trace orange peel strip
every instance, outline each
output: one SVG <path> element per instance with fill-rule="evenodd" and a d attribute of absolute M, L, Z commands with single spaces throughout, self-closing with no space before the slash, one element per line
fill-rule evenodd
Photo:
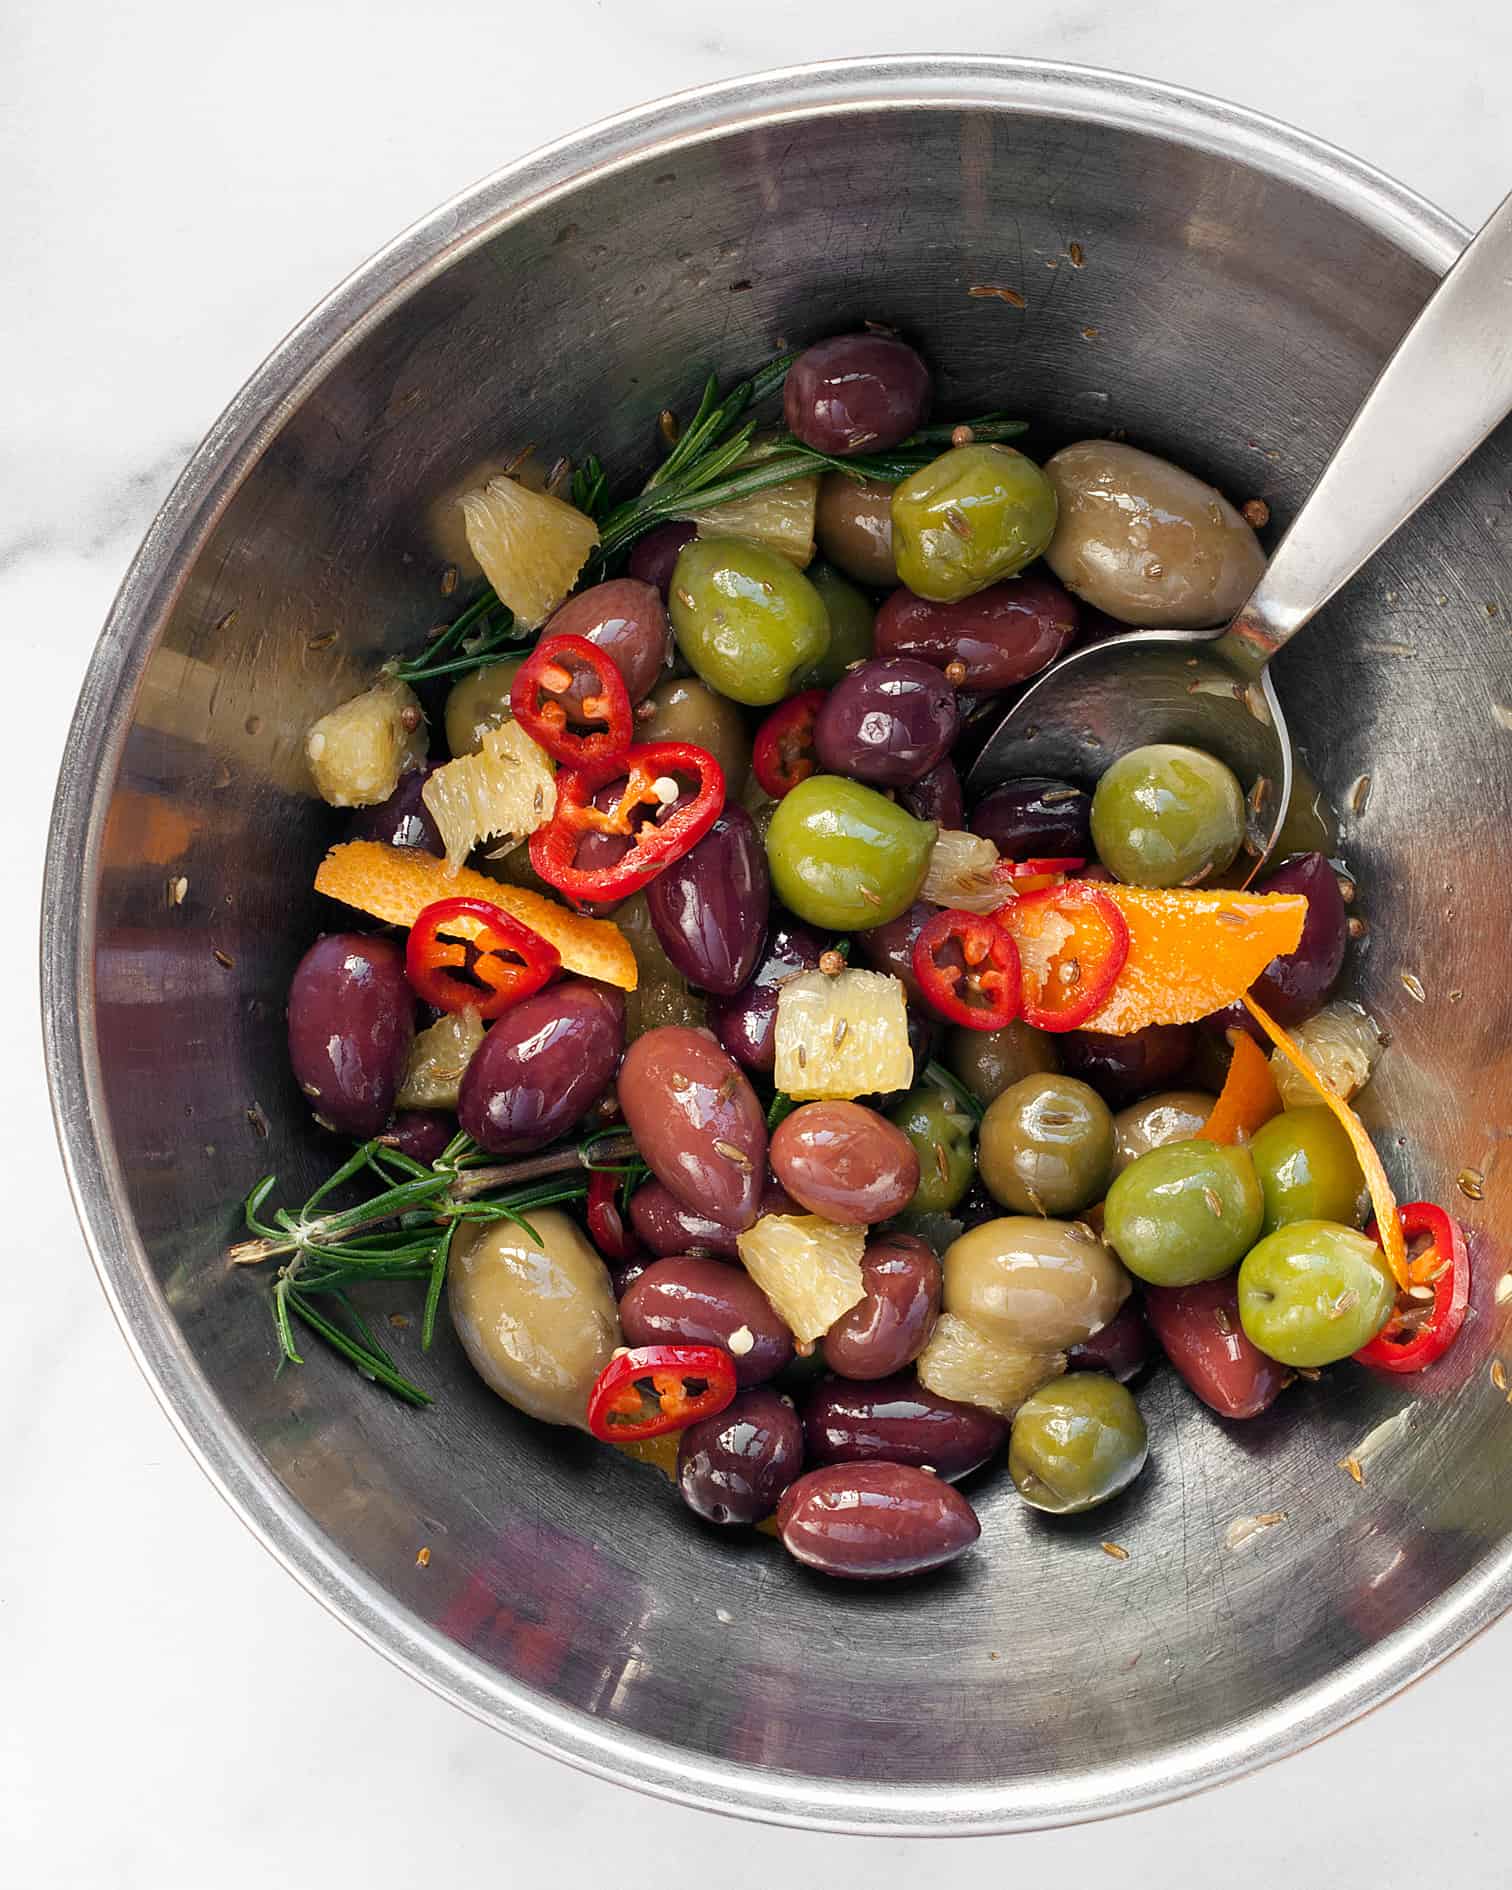
<path fill-rule="evenodd" d="M 1267 1057 L 1246 1031 L 1233 1031 L 1233 1056 L 1220 1096 L 1197 1138 L 1227 1145 L 1246 1142 L 1268 1121 L 1282 1112 L 1283 1103 Z"/>
<path fill-rule="evenodd" d="M 637 986 L 637 966 L 631 946 L 614 922 L 583 917 L 534 891 L 505 884 L 469 868 L 451 871 L 444 860 L 414 849 L 395 848 L 379 841 L 354 841 L 333 847 L 314 877 L 316 890 L 385 922 L 408 928 L 428 904 L 456 897 L 478 898 L 502 909 L 556 946 L 564 969 L 632 992 Z"/>
<path fill-rule="evenodd" d="M 1355 1112 L 1327 1086 L 1307 1054 L 1269 1014 L 1246 994 L 1242 1002 L 1276 1047 L 1316 1093 L 1321 1103 L 1328 1108 L 1347 1134 L 1365 1177 L 1383 1251 L 1399 1288 L 1405 1292 L 1411 1285 L 1404 1240 L 1394 1194 L 1369 1134 Z"/>

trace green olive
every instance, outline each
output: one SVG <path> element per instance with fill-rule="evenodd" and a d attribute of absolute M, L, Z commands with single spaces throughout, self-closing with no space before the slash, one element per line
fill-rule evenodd
<path fill-rule="evenodd" d="M 1291 1109 L 1273 1118 L 1256 1133 L 1249 1146 L 1265 1199 L 1264 1234 L 1286 1224 L 1307 1219 L 1354 1225 L 1358 1220 L 1360 1195 L 1366 1182 L 1348 1135 L 1329 1110 L 1320 1106 Z"/>
<path fill-rule="evenodd" d="M 510 707 L 510 691 L 515 677 L 523 662 L 523 658 L 488 665 L 460 678 L 448 692 L 444 713 L 445 731 L 451 755 L 455 758 L 480 752 L 485 734 L 513 719 Z"/>
<path fill-rule="evenodd" d="M 1147 1429 L 1128 1388 L 1104 1372 L 1085 1372 L 1062 1375 L 1031 1395 L 1013 1418 L 1007 1466 L 1021 1497 L 1035 1508 L 1058 1516 L 1079 1513 L 1109 1500 L 1128 1486 L 1140 1472 L 1147 1459 Z"/>
<path fill-rule="evenodd" d="M 731 700 L 754 706 L 775 705 L 795 690 L 796 679 L 822 659 L 829 641 L 829 627 L 824 602 L 809 580 L 778 554 L 749 541 L 728 537 L 694 539 L 681 552 L 674 570 L 669 600 L 671 621 L 679 649 L 701 680 Z"/>
<path fill-rule="evenodd" d="M 990 1340 L 1004 1346 L 1053 1353 L 1085 1341 L 1111 1321 L 1130 1292 L 1130 1279 L 1106 1244 L 1085 1225 L 1028 1216 L 1007 1216 L 979 1224 L 956 1239 L 943 1255 L 944 1309 L 969 1323 Z"/>
<path fill-rule="evenodd" d="M 814 926 L 835 931 L 863 930 L 887 923 L 911 906 L 924 880 L 936 831 L 933 823 L 920 821 L 873 789 L 839 776 L 813 775 L 801 782 L 779 801 L 767 831 L 766 846 L 775 894 L 796 916 Z"/>
<path fill-rule="evenodd" d="M 974 1176 L 973 1119 L 957 1100 L 931 1084 L 923 1084 L 910 1091 L 888 1111 L 888 1119 L 906 1134 L 919 1158 L 920 1180 L 906 1212 L 948 1214 L 966 1194 Z"/>
<path fill-rule="evenodd" d="M 652 691 L 649 699 L 653 712 L 648 720 L 636 720 L 636 743 L 687 742 L 706 749 L 720 763 L 729 797 L 740 797 L 749 773 L 751 741 L 739 708 L 695 678 L 680 677 L 663 680 Z"/>
<path fill-rule="evenodd" d="M 1072 1215 L 1104 1197 L 1111 1174 L 1114 1148 L 1113 1118 L 1104 1100 L 1086 1083 L 1058 1073 L 1027 1076 L 1003 1091 L 988 1109 L 980 1130 L 979 1162 L 983 1181 L 996 1200 L 1022 1214 Z"/>
<path fill-rule="evenodd" d="M 1222 762 L 1200 750 L 1173 744 L 1153 744 L 1122 755 L 1101 777 L 1094 793 L 1091 812 L 1092 836 L 1099 860 L 1118 880 L 1131 885 L 1160 888 L 1191 884 L 1227 869 L 1240 848 L 1245 832 L 1245 800 L 1236 777 Z"/>
<path fill-rule="evenodd" d="M 824 603 L 830 627 L 829 645 L 821 658 L 800 680 L 801 688 L 834 687 L 851 665 L 872 657 L 875 609 L 864 593 L 827 563 L 814 562 L 805 573 Z"/>
<path fill-rule="evenodd" d="M 1339 1224 L 1317 1219 L 1291 1222 L 1262 1239 L 1245 1257 L 1238 1276 L 1239 1312 L 1244 1331 L 1256 1347 L 1279 1362 L 1296 1368 L 1315 1369 L 1350 1356 L 1371 1340 L 1387 1322 L 1395 1302 L 1395 1286 L 1379 1248 L 1363 1234 Z"/>
<path fill-rule="evenodd" d="M 1052 1036 L 1018 1020 L 1002 1029 L 986 1033 L 962 1027 L 951 1031 L 945 1050 L 946 1065 L 982 1104 L 991 1104 L 1003 1091 L 1026 1076 L 1059 1070 L 1059 1060 Z"/>
<path fill-rule="evenodd" d="M 1055 530 L 1057 509 L 1054 489 L 1038 466 L 1012 447 L 981 442 L 951 449 L 895 487 L 892 502 L 893 549 L 900 581 L 920 597 L 940 602 L 955 602 L 1016 574 L 1045 550 Z"/>
<path fill-rule="evenodd" d="M 1151 1149 L 1194 1138 L 1208 1119 L 1217 1098 L 1213 1094 L 1200 1090 L 1161 1091 L 1121 1110 L 1114 1117 L 1114 1175 L 1118 1174 Z"/>
<path fill-rule="evenodd" d="M 1248 1149 L 1192 1139 L 1156 1148 L 1138 1158 L 1113 1181 L 1106 1199 L 1104 1235 L 1131 1272 L 1148 1283 L 1163 1286 L 1184 1286 L 1216 1278 L 1234 1268 L 1259 1236 L 1265 1207 L 1261 1188 Z"/>

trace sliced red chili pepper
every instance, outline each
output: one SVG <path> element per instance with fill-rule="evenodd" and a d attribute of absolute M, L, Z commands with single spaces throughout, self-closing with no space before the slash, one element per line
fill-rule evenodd
<path fill-rule="evenodd" d="M 651 1438 L 689 1425 L 726 1408 L 736 1392 L 735 1364 L 729 1353 L 712 1345 L 645 1346 L 615 1355 L 597 1379 L 588 1397 L 587 1420 L 591 1434 L 604 1441 L 625 1442 Z"/>
<path fill-rule="evenodd" d="M 1052 1033 L 1077 1029 L 1102 1006 L 1128 957 L 1129 931 L 1122 912 L 1096 885 L 1075 879 L 1026 894 L 1000 908 L 991 916 L 1010 933 L 1019 951 L 1022 975 L 1022 1016 L 1028 1024 Z"/>
<path fill-rule="evenodd" d="M 671 742 L 632 746 L 620 760 L 623 785 L 609 808 L 595 807 L 594 798 L 607 784 L 602 777 L 567 769 L 557 775 L 557 806 L 552 820 L 529 837 L 530 861 L 538 875 L 570 898 L 587 904 L 626 897 L 648 884 L 662 868 L 689 851 L 713 825 L 725 803 L 723 771 L 710 753 L 692 744 Z M 577 846 L 587 833 L 627 835 L 633 843 L 619 860 L 594 869 L 576 866 Z"/>
<path fill-rule="evenodd" d="M 552 757 L 566 767 L 603 779 L 621 765 L 634 737 L 633 713 L 624 679 L 610 656 L 583 636 L 560 634 L 544 638 L 518 670 L 511 688 L 510 705 L 515 721 Z M 573 724 L 604 724 L 590 730 Z"/>
<path fill-rule="evenodd" d="M 1000 869 L 1013 886 L 1015 891 L 1021 894 L 1040 890 L 1057 883 L 1066 875 L 1075 873 L 1086 865 L 1085 859 L 1077 857 L 1048 857 L 1000 862 Z"/>
<path fill-rule="evenodd" d="M 942 909 L 926 921 L 915 940 L 912 953 L 914 975 L 926 1000 L 939 1015 L 952 1023 L 986 1031 L 1004 1028 L 1018 1017 L 1021 1003 L 1021 979 L 1018 950 L 1007 930 L 990 918 L 955 909 Z"/>
<path fill-rule="evenodd" d="M 752 745 L 752 767 L 760 786 L 769 795 L 779 800 L 803 780 L 815 773 L 818 765 L 814 744 L 814 727 L 828 692 L 815 688 L 785 700 L 762 722 Z"/>
<path fill-rule="evenodd" d="M 413 922 L 406 945 L 406 978 L 418 997 L 441 1011 L 456 1012 L 472 1006 L 485 1021 L 495 1019 L 511 1006 L 541 989 L 560 967 L 560 955 L 553 944 L 498 907 L 481 899 L 458 897 L 426 905 Z"/>
<path fill-rule="evenodd" d="M 644 1251 L 627 1227 L 617 1197 L 624 1176 L 615 1170 L 597 1169 L 590 1177 L 586 1202 L 586 1218 L 589 1234 L 598 1250 L 605 1258 L 618 1264 L 624 1264 L 641 1257 Z"/>
<path fill-rule="evenodd" d="M 1358 1364 L 1395 1373 L 1413 1373 L 1423 1370 L 1447 1352 L 1464 1324 L 1469 1297 L 1470 1269 L 1467 1247 L 1459 1225 L 1435 1204 L 1419 1202 L 1398 1206 L 1398 1219 L 1406 1242 L 1427 1236 L 1428 1246 L 1408 1259 L 1408 1275 L 1412 1288 L 1432 1287 L 1432 1299 L 1415 1298 L 1411 1290 L 1399 1296 L 1389 1322 L 1378 1335 L 1353 1356 Z M 1378 1224 L 1372 1220 L 1365 1232 L 1379 1244 Z"/>

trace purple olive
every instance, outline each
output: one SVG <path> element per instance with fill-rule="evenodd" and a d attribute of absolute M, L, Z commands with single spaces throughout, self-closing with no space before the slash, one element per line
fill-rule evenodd
<path fill-rule="evenodd" d="M 293 1072 L 319 1123 L 340 1134 L 363 1140 L 379 1135 L 387 1124 L 405 1068 L 414 1034 L 414 997 L 405 979 L 403 947 L 391 938 L 338 933 L 321 936 L 305 953 L 294 973 L 288 999 L 288 1043 Z"/>
<path fill-rule="evenodd" d="M 637 541 L 629 555 L 627 569 L 631 578 L 650 585 L 659 592 L 664 602 L 669 597 L 673 572 L 680 552 L 696 535 L 696 527 L 687 521 L 670 521 L 652 529 Z"/>
<path fill-rule="evenodd" d="M 809 1460 L 816 1465 L 850 1461 L 888 1461 L 933 1469 L 945 1482 L 961 1478 L 984 1463 L 1006 1445 L 1010 1427 L 1006 1420 L 983 1408 L 946 1399 L 926 1389 L 910 1374 L 866 1382 L 831 1377 L 821 1382 L 805 1406 L 804 1423 Z"/>
<path fill-rule="evenodd" d="M 1035 858 L 1093 858 L 1090 824 L 1091 795 L 1068 782 L 1042 777 L 1028 777 L 1007 783 L 986 796 L 970 814 L 970 830 L 991 840 L 1003 857 L 1016 860 Z"/>
<path fill-rule="evenodd" d="M 939 908 L 920 900 L 885 924 L 857 934 L 855 942 L 866 963 L 878 971 L 890 973 L 901 980 L 911 1001 L 917 1004 L 923 1002 L 923 995 L 914 973 L 912 960 L 913 946 L 924 925 Z"/>
<path fill-rule="evenodd" d="M 629 1214 L 632 1231 L 655 1255 L 712 1254 L 734 1259 L 737 1255 L 738 1229 L 685 1205 L 658 1180 L 646 1180 L 631 1198 Z M 792 1215 L 801 1210 L 769 1176 L 759 1204 L 758 1217 L 771 1214 Z"/>
<path fill-rule="evenodd" d="M 411 1109 L 397 1112 L 388 1126 L 388 1134 L 398 1151 L 425 1165 L 432 1165 L 440 1156 L 457 1132 L 456 1116 L 444 1111 Z"/>
<path fill-rule="evenodd" d="M 633 1044 L 625 1058 L 618 1091 L 626 1122 L 653 1174 L 685 1204 L 741 1231 L 754 1223 L 767 1167 L 767 1135 L 764 1112 L 746 1076 L 708 1033 L 681 1026 L 663 1026 L 645 1033 Z"/>
<path fill-rule="evenodd" d="M 1153 1091 L 1170 1087 L 1174 1078 L 1186 1066 L 1195 1044 L 1192 1025 L 1151 1025 L 1121 1037 L 1090 1031 L 1068 1031 L 1056 1039 L 1063 1072 L 1089 1084 L 1115 1109 Z"/>
<path fill-rule="evenodd" d="M 677 1482 L 685 1504 L 705 1520 L 720 1525 L 751 1525 L 771 1514 L 787 1487 L 796 1479 L 803 1467 L 803 1429 L 790 1399 L 774 1390 L 760 1387 L 740 1392 L 721 1413 L 688 1427 L 680 1436 L 677 1459 Z"/>
<path fill-rule="evenodd" d="M 388 799 L 376 805 L 354 810 L 347 828 L 347 840 L 372 840 L 395 846 L 416 849 L 445 857 L 445 845 L 429 809 L 423 799 L 423 789 L 434 769 L 427 767 L 405 773 Z"/>
<path fill-rule="evenodd" d="M 907 786 L 930 772 L 948 753 L 959 729 L 959 711 L 954 687 L 931 665 L 896 657 L 869 660 L 847 673 L 827 695 L 814 726 L 814 748 L 823 771 L 886 787 Z"/>
<path fill-rule="evenodd" d="M 884 450 L 901 442 L 920 426 L 928 409 L 931 389 L 929 371 L 916 351 L 895 337 L 870 332 L 829 338 L 805 350 L 788 370 L 784 386 L 784 417 L 789 430 L 815 451 L 837 456 Z"/>
<path fill-rule="evenodd" d="M 956 603 L 936 603 L 919 597 L 905 588 L 897 590 L 881 605 L 874 624 L 877 655 L 914 658 L 943 669 L 952 662 L 961 662 L 967 671 L 961 686 L 972 691 L 989 693 L 1009 688 L 1039 673 L 1061 654 L 1077 633 L 1077 604 L 1050 575 L 1034 573 L 991 586 Z"/>
<path fill-rule="evenodd" d="M 726 1052 L 747 1069 L 770 1076 L 775 1064 L 775 1033 L 778 996 L 781 986 L 797 973 L 816 969 L 829 940 L 780 911 L 774 911 L 766 943 L 755 967 L 744 985 L 733 997 L 715 999 L 708 1004 L 709 1020 Z"/>
<path fill-rule="evenodd" d="M 842 1225 L 866 1225 L 890 1218 L 907 1207 L 919 1184 L 919 1157 L 909 1137 L 883 1117 L 851 1100 L 806 1102 L 784 1118 L 770 1138 L 771 1168 L 788 1193 L 811 1213 Z"/>
<path fill-rule="evenodd" d="M 988 1192 L 982 1182 L 976 1181 L 952 1211 L 953 1218 L 961 1223 L 964 1232 L 990 1221 L 1002 1217 L 1002 1208 Z"/>
<path fill-rule="evenodd" d="M 1068 1350 L 1068 1369 L 1072 1372 L 1093 1370 L 1108 1373 L 1121 1382 L 1128 1382 L 1142 1370 L 1148 1359 L 1151 1347 L 1150 1335 L 1139 1303 L 1131 1296 L 1109 1323 L 1085 1341 Z"/>
<path fill-rule="evenodd" d="M 805 1565 L 833 1577 L 867 1580 L 903 1577 L 939 1568 L 963 1555 L 980 1537 L 980 1523 L 968 1502 L 946 1482 L 924 1470 L 896 1462 L 846 1462 L 808 1472 L 787 1488 L 777 1511 L 777 1530 L 788 1552 Z"/>
<path fill-rule="evenodd" d="M 737 1383 L 743 1388 L 766 1382 L 790 1363 L 794 1355 L 792 1335 L 753 1279 L 741 1268 L 717 1259 L 684 1256 L 657 1260 L 624 1292 L 619 1309 L 622 1328 L 628 1345 L 702 1344 L 719 1346 L 732 1355 Z"/>
<path fill-rule="evenodd" d="M 960 830 L 964 824 L 964 800 L 959 776 L 953 762 L 947 758 L 915 782 L 899 790 L 898 799 L 917 819 L 933 821 L 940 829 Z"/>
<path fill-rule="evenodd" d="M 1146 1286 L 1144 1294 L 1147 1322 L 1173 1366 L 1194 1394 L 1222 1417 L 1248 1419 L 1266 1410 L 1291 1376 L 1286 1368 L 1259 1351 L 1245 1334 L 1239 1315 L 1237 1275 L 1231 1275 L 1181 1288 Z"/>
<path fill-rule="evenodd" d="M 757 966 L 765 936 L 770 904 L 770 885 L 766 855 L 749 814 L 738 804 L 728 804 L 703 839 L 653 879 L 646 893 L 650 916 L 661 946 L 675 969 L 697 987 L 728 998 L 740 990 Z"/>
<path fill-rule="evenodd" d="M 1256 1001 L 1284 1025 L 1300 1023 L 1320 1009 L 1340 975 L 1348 939 L 1348 916 L 1335 871 L 1323 855 L 1314 852 L 1291 857 L 1252 889 L 1260 893 L 1301 894 L 1309 902 L 1301 938 L 1295 951 L 1272 960 L 1251 988 Z M 1269 1044 L 1242 1004 L 1238 1001 L 1204 1020 L 1204 1025 L 1220 1034 L 1232 1025 L 1247 1029 L 1268 1049 Z"/>
<path fill-rule="evenodd" d="M 609 1087 L 624 1047 L 624 1000 L 619 990 L 583 979 L 564 979 L 511 1007 L 489 1029 L 462 1076 L 458 1112 L 461 1125 L 486 1151 L 502 1155 L 522 1154 L 546 1145 L 571 1128 Z"/>
<path fill-rule="evenodd" d="M 621 1263 L 607 1262 L 616 1299 L 622 1299 L 643 1276 L 653 1262 L 653 1256 L 642 1255 Z"/>
<path fill-rule="evenodd" d="M 897 1232 L 880 1235 L 868 1242 L 861 1261 L 865 1297 L 830 1327 L 823 1340 L 823 1358 L 831 1371 L 846 1379 L 873 1381 L 892 1376 L 914 1361 L 928 1342 L 940 1310 L 942 1275 L 941 1264 L 927 1243 L 913 1235 Z"/>
<path fill-rule="evenodd" d="M 631 576 L 599 583 L 567 600 L 547 622 L 542 637 L 567 634 L 586 638 L 605 653 L 620 671 L 633 705 L 648 695 L 666 667 L 672 647 L 665 602 L 654 585 Z M 577 707 L 588 690 L 586 673 L 564 693 L 564 699 Z"/>

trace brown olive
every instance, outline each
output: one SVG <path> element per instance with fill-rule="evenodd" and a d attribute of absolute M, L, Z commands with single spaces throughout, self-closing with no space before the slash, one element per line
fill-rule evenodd
<path fill-rule="evenodd" d="M 746 783 L 750 760 L 750 739 L 739 708 L 694 677 L 670 678 L 658 684 L 647 699 L 655 711 L 648 719 L 636 721 L 635 740 L 639 743 L 687 741 L 712 753 L 724 773 L 727 798 L 738 799 Z"/>
<path fill-rule="evenodd" d="M 787 1488 L 777 1511 L 777 1528 L 784 1545 L 795 1558 L 819 1572 L 835 1577 L 864 1580 L 897 1578 L 939 1568 L 967 1551 L 980 1536 L 980 1525 L 972 1508 L 951 1485 L 925 1471 L 903 1463 L 847 1462 L 813 1469 Z"/>
<path fill-rule="evenodd" d="M 1025 1077 L 1002 1092 L 988 1109 L 979 1132 L 978 1169 L 990 1193 L 1003 1204 L 1022 1213 L 1057 1215 L 1076 1213 L 1102 1198 L 1111 1177 L 1114 1137 L 1111 1111 L 1090 1086 L 1070 1076 L 1050 1073 Z"/>
<path fill-rule="evenodd" d="M 772 1135 L 769 1157 L 774 1174 L 790 1195 L 812 1213 L 841 1224 L 868 1224 L 890 1218 L 908 1205 L 919 1183 L 919 1160 L 911 1141 L 902 1131 L 874 1111 L 849 1100 L 807 1102 L 785 1118 Z"/>
<path fill-rule="evenodd" d="M 946 1043 L 945 1060 L 951 1071 L 980 1102 L 990 1105 L 1006 1089 L 1027 1076 L 1059 1070 L 1059 1056 L 1051 1036 L 1019 1020 L 998 1031 L 985 1032 L 962 1028 L 951 1031 Z"/>
<path fill-rule="evenodd" d="M 1130 1291 L 1130 1279 L 1110 1249 L 1083 1224 L 1016 1216 L 985 1222 L 954 1241 L 943 1257 L 944 1309 L 967 1321 L 988 1338 L 1009 1346 L 1054 1352 L 1084 1341 L 1112 1320 Z"/>
<path fill-rule="evenodd" d="M 766 1173 L 768 1140 L 764 1112 L 746 1076 L 706 1031 L 666 1025 L 648 1032 L 631 1045 L 619 1074 L 618 1095 L 626 1123 L 651 1171 L 681 1202 L 741 1231 L 755 1223 Z"/>
<path fill-rule="evenodd" d="M 824 557 L 858 582 L 875 589 L 890 588 L 899 583 L 892 550 L 891 485 L 880 481 L 860 481 L 839 472 L 827 474 L 820 482 L 816 516 L 816 535 Z"/>
<path fill-rule="evenodd" d="M 1201 1090 L 1169 1090 L 1159 1092 L 1121 1110 L 1114 1118 L 1114 1175 L 1119 1174 L 1135 1160 L 1151 1149 L 1194 1138 L 1210 1116 L 1216 1097 Z"/>
<path fill-rule="evenodd" d="M 453 685 L 446 698 L 444 722 L 448 746 L 454 759 L 479 752 L 485 735 L 512 719 L 510 694 L 514 679 L 522 664 L 521 659 L 491 664 L 462 677 Z"/>

